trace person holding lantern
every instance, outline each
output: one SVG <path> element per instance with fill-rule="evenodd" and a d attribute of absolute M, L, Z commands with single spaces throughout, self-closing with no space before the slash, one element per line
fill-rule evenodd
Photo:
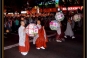
<path fill-rule="evenodd" d="M 58 12 L 56 12 L 55 18 L 57 22 L 57 26 L 58 25 L 56 29 L 57 32 L 56 39 L 57 42 L 61 42 L 66 39 L 62 38 L 64 37 L 64 35 L 63 37 L 64 33 L 62 29 L 62 26 L 61 21 L 65 20 L 64 19 L 64 14 L 60 11 Z M 56 22 L 55 21 L 55 23 L 56 23 Z"/>
<path fill-rule="evenodd" d="M 56 40 L 58 42 L 62 42 L 61 34 L 61 22 L 58 21 L 58 23 L 60 26 L 58 29 L 57 27 L 57 31 Z"/>
<path fill-rule="evenodd" d="M 44 27 L 39 19 L 38 21 L 37 19 L 37 26 L 39 30 L 38 29 L 38 34 L 37 34 L 35 42 L 36 46 L 36 49 L 39 49 L 37 50 L 41 49 L 45 49 L 47 47 L 46 44 L 47 40 L 46 33 Z"/>
<path fill-rule="evenodd" d="M 25 32 L 25 26 L 24 28 L 25 24 L 24 21 L 21 21 L 21 25 L 18 30 L 19 38 L 19 51 L 20 51 L 22 55 L 27 55 L 28 52 L 30 47 L 29 42 L 28 36 Z"/>
<path fill-rule="evenodd" d="M 67 38 L 67 36 L 73 37 L 71 38 L 74 39 L 75 38 L 74 33 L 72 30 L 71 23 L 71 21 L 69 17 L 67 24 L 67 26 L 65 32 L 65 36 L 63 37 Z"/>

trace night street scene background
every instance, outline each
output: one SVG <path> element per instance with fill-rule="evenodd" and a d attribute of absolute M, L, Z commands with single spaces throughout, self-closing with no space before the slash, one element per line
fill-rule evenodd
<path fill-rule="evenodd" d="M 83 35 L 84 37 L 83 31 L 84 27 L 83 29 L 84 24 L 83 23 L 84 19 L 83 10 L 84 8 L 83 3 L 84 5 L 83 0 L 4 0 L 4 11 L 3 15 L 4 19 L 4 58 L 84 58 L 84 40 Z M 31 37 L 29 36 L 30 45 L 30 49 L 27 55 L 22 55 L 19 51 L 19 40 L 18 29 L 20 26 L 20 22 L 23 21 L 25 22 L 25 27 L 26 27 L 30 24 L 32 23 L 37 24 L 37 20 L 39 19 L 40 20 L 42 25 L 43 25 L 46 32 L 48 42 L 46 43 L 47 47 L 44 49 L 39 49 L 41 50 L 36 49 L 36 45 L 34 44 L 33 43 L 33 37 Z M 57 12 L 59 12 L 63 13 L 64 17 L 62 21 L 60 21 L 60 25 L 61 33 L 60 35 L 57 34 L 57 30 L 52 30 L 50 27 L 50 22 L 54 20 L 56 20 L 57 21 L 55 17 L 55 16 Z M 80 14 L 80 18 L 78 20 L 80 21 L 76 21 L 74 17 L 76 14 Z M 68 36 L 67 37 L 66 32 L 69 33 L 70 29 L 72 31 L 69 35 L 73 33 L 75 35 L 71 36 Z M 58 37 L 59 35 L 59 39 L 57 39 Z M 70 21 L 70 25 L 69 23 Z M 59 30 L 58 32 L 60 32 Z"/>

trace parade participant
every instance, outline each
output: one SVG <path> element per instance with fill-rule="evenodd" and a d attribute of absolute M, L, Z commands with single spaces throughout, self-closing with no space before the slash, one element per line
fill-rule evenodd
<path fill-rule="evenodd" d="M 57 31 L 56 40 L 58 42 L 62 42 L 61 38 L 61 22 L 58 21 L 58 23 L 60 26 L 58 29 L 57 27 Z"/>
<path fill-rule="evenodd" d="M 67 38 L 67 36 L 69 36 L 73 38 L 71 39 L 76 38 L 74 36 L 74 32 L 72 31 L 71 22 L 70 18 L 69 17 L 67 24 L 66 31 L 65 32 L 65 36 L 63 37 Z"/>
<path fill-rule="evenodd" d="M 18 30 L 19 38 L 19 51 L 20 51 L 22 55 L 27 55 L 30 47 L 29 43 L 29 39 L 27 34 L 25 32 L 25 26 L 24 28 L 25 24 L 24 21 L 21 21 L 21 25 Z"/>
<path fill-rule="evenodd" d="M 35 42 L 36 46 L 36 49 L 39 49 L 37 50 L 41 49 L 45 49 L 46 47 L 47 38 L 46 35 L 45 30 L 43 25 L 42 25 L 40 20 L 37 20 L 37 24 L 38 28 L 39 28 L 37 37 Z"/>

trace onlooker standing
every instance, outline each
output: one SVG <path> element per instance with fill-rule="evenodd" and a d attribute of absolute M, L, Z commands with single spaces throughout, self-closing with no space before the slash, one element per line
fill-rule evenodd
<path fill-rule="evenodd" d="M 15 24 L 15 32 L 18 30 L 19 26 L 19 21 L 17 17 L 14 22 Z"/>

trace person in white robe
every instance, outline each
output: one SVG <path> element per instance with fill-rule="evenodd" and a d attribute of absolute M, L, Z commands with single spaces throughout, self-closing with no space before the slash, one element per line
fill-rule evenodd
<path fill-rule="evenodd" d="M 71 26 L 71 21 L 69 17 L 67 24 L 67 27 L 65 32 L 65 36 L 63 37 L 67 38 L 67 36 L 68 36 L 72 37 L 73 40 L 75 38 L 74 33 Z"/>
<path fill-rule="evenodd" d="M 29 41 L 28 36 L 25 32 L 25 26 L 24 28 L 25 24 L 24 21 L 21 21 L 21 25 L 18 30 L 19 38 L 19 51 L 20 51 L 22 55 L 27 55 L 29 50 Z"/>

